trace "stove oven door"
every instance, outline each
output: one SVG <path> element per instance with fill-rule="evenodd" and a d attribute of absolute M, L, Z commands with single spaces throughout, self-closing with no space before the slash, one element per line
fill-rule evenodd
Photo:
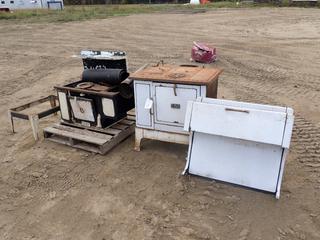
<path fill-rule="evenodd" d="M 74 118 L 77 120 L 81 121 L 94 123 L 96 120 L 96 115 L 94 107 L 93 100 L 91 99 L 80 97 L 69 96 L 69 100 Z"/>
<path fill-rule="evenodd" d="M 185 116 L 187 104 L 188 101 L 194 100 L 201 95 L 201 87 L 194 85 L 169 84 L 159 83 L 154 83 L 155 107 L 155 123 L 169 125 L 174 126 L 183 127 L 184 123 Z"/>

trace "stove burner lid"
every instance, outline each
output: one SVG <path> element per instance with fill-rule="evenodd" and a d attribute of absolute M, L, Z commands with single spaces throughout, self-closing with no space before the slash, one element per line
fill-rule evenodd
<path fill-rule="evenodd" d="M 88 90 L 100 92 L 107 91 L 111 90 L 113 87 L 106 85 L 97 84 L 92 82 L 82 82 L 78 84 L 77 83 L 76 88 L 78 88 Z"/>
<path fill-rule="evenodd" d="M 75 87 L 82 89 L 86 89 L 91 87 L 95 84 L 91 82 L 84 82 L 77 84 L 77 86 Z"/>

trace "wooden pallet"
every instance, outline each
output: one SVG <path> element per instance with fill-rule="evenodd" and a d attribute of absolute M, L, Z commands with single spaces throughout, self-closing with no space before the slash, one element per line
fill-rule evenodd
<path fill-rule="evenodd" d="M 135 126 L 135 116 L 133 112 L 129 112 L 127 117 L 106 128 L 90 127 L 86 127 L 79 124 L 69 123 L 63 122 L 44 129 L 44 138 L 54 142 L 60 143 L 77 148 L 84 150 L 101 154 L 105 154 L 117 145 L 128 137 L 134 132 Z"/>

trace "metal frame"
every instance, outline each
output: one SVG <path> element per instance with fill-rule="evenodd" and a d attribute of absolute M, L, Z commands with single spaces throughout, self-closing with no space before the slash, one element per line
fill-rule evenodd
<path fill-rule="evenodd" d="M 60 108 L 57 104 L 57 100 L 58 100 L 57 96 L 53 95 L 49 95 L 49 96 L 33 101 L 28 103 L 8 110 L 8 116 L 11 129 L 13 133 L 15 133 L 14 122 L 14 118 L 22 119 L 25 120 L 29 120 L 31 125 L 32 130 L 34 139 L 37 141 L 39 139 L 38 130 L 39 132 L 38 124 L 39 126 L 39 121 L 42 117 L 43 118 L 52 114 L 57 114 L 57 113 L 60 109 Z M 51 108 L 47 110 L 40 112 L 32 114 L 27 114 L 20 112 L 22 111 L 29 108 L 33 107 L 42 103 L 46 102 L 49 101 L 51 106 Z"/>

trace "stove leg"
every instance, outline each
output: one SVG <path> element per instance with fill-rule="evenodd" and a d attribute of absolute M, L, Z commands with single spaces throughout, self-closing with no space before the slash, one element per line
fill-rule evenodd
<path fill-rule="evenodd" d="M 140 151 L 141 149 L 141 141 L 143 138 L 143 130 L 138 128 L 135 128 L 135 145 L 134 150 L 136 151 Z"/>

